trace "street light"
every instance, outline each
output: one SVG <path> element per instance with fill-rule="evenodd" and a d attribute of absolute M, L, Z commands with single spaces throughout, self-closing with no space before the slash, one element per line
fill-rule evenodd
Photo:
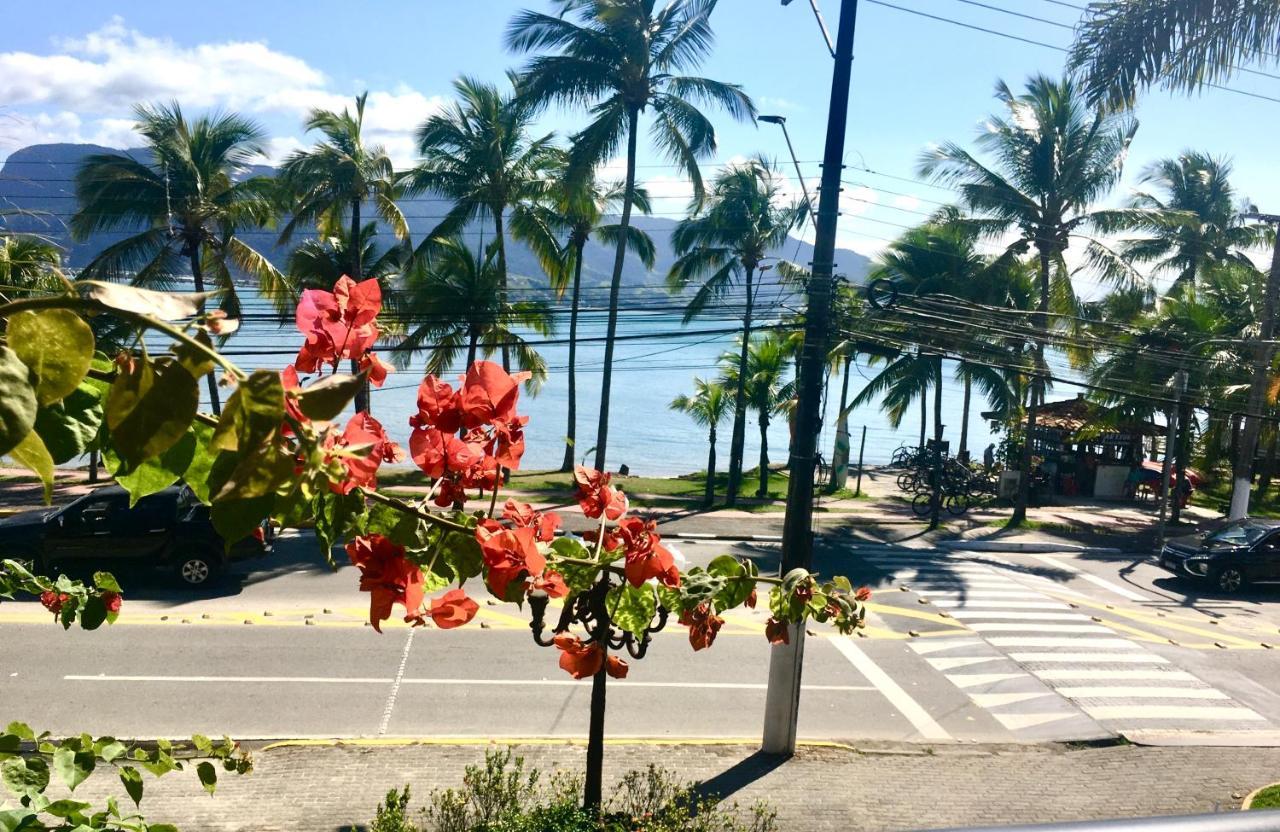
<path fill-rule="evenodd" d="M 767 123 L 776 124 L 781 127 L 799 182 L 802 192 L 804 196 L 811 220 L 816 228 L 817 220 L 816 210 L 808 192 L 806 184 L 787 129 L 785 117 L 776 115 L 759 115 L 756 120 Z"/>
<path fill-rule="evenodd" d="M 836 48 L 832 41 L 830 34 L 816 0 L 810 0 L 810 5 L 824 37 L 827 47 L 833 58 L 836 58 Z M 788 6 L 793 0 L 781 0 L 782 7 Z"/>

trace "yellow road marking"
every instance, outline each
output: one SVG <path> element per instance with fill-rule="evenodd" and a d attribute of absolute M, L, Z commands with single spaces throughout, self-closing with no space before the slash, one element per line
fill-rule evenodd
<path fill-rule="evenodd" d="M 587 738 L 579 736 L 559 738 L 534 736 L 528 737 L 505 737 L 499 738 L 460 736 L 442 737 L 379 737 L 340 739 L 304 739 L 276 741 L 262 747 L 263 752 L 284 748 L 299 747 L 394 747 L 417 746 L 587 746 Z M 603 744 L 613 746 L 718 746 L 759 745 L 759 737 L 698 738 L 694 737 L 646 738 L 606 737 Z M 840 742 L 813 740 L 797 740 L 797 747 L 831 749 L 855 752 L 861 751 L 857 747 Z"/>
<path fill-rule="evenodd" d="M 968 629 L 963 623 L 949 617 L 944 617 L 938 614 L 924 610 L 908 608 L 872 602 L 866 602 L 865 606 L 870 611 L 885 615 L 903 616 L 937 623 L 951 628 L 964 630 Z"/>
<path fill-rule="evenodd" d="M 1182 624 L 1153 614 L 1124 609 L 1102 603 L 1089 601 L 1080 597 L 1055 594 L 1052 590 L 1045 590 L 1046 594 L 1053 596 L 1063 601 L 1106 611 L 1153 627 L 1170 629 L 1207 637 L 1214 641 L 1220 641 L 1237 647 L 1248 648 L 1259 647 L 1257 642 L 1225 634 L 1216 629 L 1209 629 Z M 1166 638 L 1150 634 L 1159 641 L 1164 642 Z"/>

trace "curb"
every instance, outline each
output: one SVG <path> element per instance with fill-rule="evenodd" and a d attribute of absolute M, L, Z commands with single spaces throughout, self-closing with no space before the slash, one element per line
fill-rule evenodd
<path fill-rule="evenodd" d="M 1280 747 L 1280 730 L 1244 731 L 1176 731 L 1138 730 L 1121 732 L 1122 737 L 1135 745 L 1154 747 L 1218 747 L 1241 748 L 1273 748 Z"/>
<path fill-rule="evenodd" d="M 941 541 L 935 544 L 940 548 L 956 551 L 1019 553 L 1044 553 L 1067 552 L 1083 554 L 1116 555 L 1124 554 L 1122 549 L 1111 547 L 1093 547 L 1064 543 L 1006 542 L 996 541 Z"/>
<path fill-rule="evenodd" d="M 1240 810 L 1247 811 L 1251 809 L 1252 803 L 1257 796 L 1262 792 L 1276 786 L 1280 786 L 1280 783 L 1273 783 L 1260 786 L 1245 796 L 1241 803 Z"/>

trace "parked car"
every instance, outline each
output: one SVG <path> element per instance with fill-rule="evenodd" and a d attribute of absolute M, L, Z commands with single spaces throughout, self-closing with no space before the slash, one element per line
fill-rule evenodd
<path fill-rule="evenodd" d="M 273 549 L 272 527 L 265 520 L 259 531 L 232 545 L 229 551 L 210 520 L 209 510 L 186 487 L 173 487 L 143 498 L 130 508 L 128 493 L 119 486 L 107 486 L 86 495 L 59 509 L 26 512 L 0 519 L 0 557 L 28 562 L 38 571 L 84 573 L 100 570 L 159 569 L 168 571 L 183 584 L 193 588 L 205 584 L 232 561 L 268 555 Z"/>
<path fill-rule="evenodd" d="M 1223 592 L 1233 593 L 1250 583 L 1280 583 L 1280 521 L 1245 519 L 1232 522 L 1220 529 L 1202 536 L 1171 540 L 1162 548 L 1158 565 L 1180 577 L 1210 582 Z"/>

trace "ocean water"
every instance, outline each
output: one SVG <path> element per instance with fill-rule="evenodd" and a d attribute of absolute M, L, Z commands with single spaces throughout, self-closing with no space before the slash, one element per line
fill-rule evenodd
<path fill-rule="evenodd" d="M 679 315 L 666 311 L 630 311 L 621 316 L 614 360 L 608 459 L 611 471 L 624 464 L 636 475 L 669 476 L 705 469 L 708 449 L 706 430 L 668 406 L 680 393 L 693 393 L 693 377 L 715 378 L 720 355 L 734 348 L 734 321 L 720 319 L 681 325 Z M 556 333 L 538 347 L 549 368 L 548 379 L 534 395 L 522 391 L 519 411 L 529 416 L 523 469 L 532 470 L 557 468 L 563 459 L 567 412 L 567 319 Z M 604 313 L 586 313 L 580 323 L 577 355 L 578 429 L 575 458 L 594 460 L 606 323 Z M 247 321 L 224 347 L 245 368 L 279 368 L 291 362 L 302 339 L 292 323 L 266 319 L 266 302 L 246 297 Z M 867 427 L 865 458 L 868 465 L 887 462 L 896 446 L 919 441 L 919 410 L 914 410 L 897 430 L 874 405 L 855 410 L 849 417 L 852 448 L 852 462 L 856 464 L 862 425 Z M 416 391 L 426 359 L 416 355 L 410 367 L 394 372 L 372 396 L 372 413 L 398 442 L 407 442 L 409 417 L 416 412 Z M 834 445 L 841 379 L 834 376 L 829 381 L 820 451 L 829 462 Z M 960 383 L 946 377 L 943 386 L 944 421 L 950 420 L 945 435 L 957 448 L 961 407 Z M 768 432 L 769 457 L 772 463 L 786 463 L 790 430 L 784 419 L 775 416 Z M 976 398 L 970 421 L 969 448 L 977 459 L 992 436 L 978 414 L 984 407 Z M 760 437 L 756 414 L 748 412 L 745 464 L 753 468 L 759 459 Z M 860 362 L 852 368 L 849 386 L 850 401 L 878 369 Z M 726 468 L 732 428 L 728 421 L 719 428 L 717 467 Z"/>

